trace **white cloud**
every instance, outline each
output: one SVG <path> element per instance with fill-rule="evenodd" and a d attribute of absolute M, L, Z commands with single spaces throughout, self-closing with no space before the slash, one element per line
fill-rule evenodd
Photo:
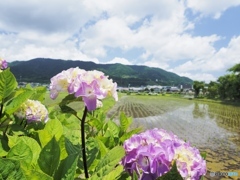
<path fill-rule="evenodd" d="M 204 1 L 190 0 L 157 0 L 142 1 L 136 0 L 104 0 L 100 1 L 90 0 L 53 0 L 49 1 L 45 0 L 9 0 L 7 1 L 0 1 L 0 56 L 2 56 L 10 61 L 17 60 L 26 60 L 39 57 L 93 61 L 97 63 L 109 59 L 109 53 L 113 59 L 107 63 L 116 63 L 146 65 L 153 67 L 157 67 L 197 79 L 204 78 L 209 80 L 214 78 L 211 72 L 216 72 L 223 71 L 240 61 L 240 36 L 233 37 L 230 41 L 228 45 L 217 50 L 214 46 L 216 42 L 220 41 L 223 37 L 217 34 L 213 34 L 206 36 L 194 35 L 194 20 L 192 23 L 186 16 L 186 10 L 189 9 L 196 13 L 196 17 L 206 17 L 210 16 L 218 19 L 224 11 L 231 7 L 240 5 L 239 0 Z"/>
<path fill-rule="evenodd" d="M 75 42 L 73 41 L 58 42 L 57 38 L 51 37 L 53 38 L 48 40 L 51 41 L 51 46 L 49 44 L 38 41 L 37 43 L 26 38 L 26 39 L 22 38 L 22 39 L 17 37 L 19 36 L 15 34 L 1 35 L 0 33 L 0 41 L 5 43 L 0 43 L 0 55 L 9 61 L 18 60 L 27 60 L 32 59 L 38 57 L 44 57 L 60 59 L 79 60 L 79 59 L 87 61 L 92 61 L 98 63 L 99 63 L 98 59 L 96 58 L 90 57 L 85 54 L 84 54 L 78 50 L 75 46 Z M 53 47 L 52 45 L 55 41 L 55 43 Z"/>
<path fill-rule="evenodd" d="M 131 30 L 123 20 L 119 18 L 113 17 L 112 18 L 100 20 L 94 25 L 93 25 L 88 28 L 83 29 L 83 31 L 80 35 L 81 41 L 80 48 L 83 52 L 88 54 L 92 56 L 103 57 L 106 55 L 106 51 L 102 49 L 101 53 L 96 52 L 95 50 L 100 48 L 99 47 L 105 48 L 103 47 L 120 47 L 123 49 L 128 49 L 131 47 L 132 37 L 133 34 Z"/>
<path fill-rule="evenodd" d="M 60 0 L 62 1 L 54 0 L 40 0 L 20 0 L 22 1 L 14 0 L 9 0 L 7 1 L 0 1 L 0 14 L 1 24 L 0 29 L 2 28 L 9 31 L 19 32 L 32 30 L 46 34 L 60 32 L 69 33 L 73 33 L 77 31 L 87 22 L 94 17 L 97 13 L 91 15 L 87 8 L 82 1 L 74 0 Z"/>
<path fill-rule="evenodd" d="M 198 59 L 196 58 L 192 60 L 190 60 L 172 69 L 169 70 L 180 75 L 184 75 L 191 78 L 195 80 L 207 81 L 214 80 L 218 79 L 211 74 L 211 73 L 216 72 L 221 72 L 221 71 L 225 73 L 224 74 L 228 73 L 225 71 L 237 63 L 240 63 L 240 36 L 236 37 L 233 37 L 226 48 L 225 46 L 214 53 L 210 54 L 210 56 L 206 58 Z"/>
<path fill-rule="evenodd" d="M 193 10 L 194 12 L 198 12 L 201 13 L 202 16 L 211 16 L 217 19 L 219 18 L 224 11 L 231 7 L 238 6 L 240 5 L 240 1 L 238 0 L 187 0 L 187 6 Z"/>
<path fill-rule="evenodd" d="M 108 64 L 112 64 L 119 63 L 126 65 L 132 65 L 132 63 L 128 60 L 124 58 L 116 57 L 110 61 L 104 63 Z"/>
<path fill-rule="evenodd" d="M 189 73 L 178 73 L 178 75 L 186 77 L 188 77 L 193 80 L 200 81 L 204 81 L 205 83 L 209 83 L 211 81 L 215 81 L 217 80 L 216 77 L 215 78 L 212 74 L 206 73 L 195 73 L 197 74 Z"/>

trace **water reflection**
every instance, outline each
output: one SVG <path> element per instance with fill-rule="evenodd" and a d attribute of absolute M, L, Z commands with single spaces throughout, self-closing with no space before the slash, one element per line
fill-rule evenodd
<path fill-rule="evenodd" d="M 212 103 L 207 103 L 205 104 L 197 102 L 194 102 L 194 107 L 192 112 L 193 116 L 193 118 L 200 118 L 205 119 L 209 118 L 214 120 L 217 124 L 218 126 L 231 131 L 235 132 L 239 132 L 240 130 L 240 108 L 238 107 L 224 105 L 220 104 Z"/>
<path fill-rule="evenodd" d="M 202 151 L 207 151 L 207 162 L 209 171 L 238 171 L 240 168 L 240 126 L 239 128 L 240 107 L 228 106 L 215 103 L 208 103 L 194 102 L 194 101 L 189 105 L 184 107 L 180 107 L 176 109 L 170 110 L 158 116 L 153 116 L 142 118 L 134 118 L 134 122 L 135 126 L 140 126 L 145 129 L 149 129 L 157 127 L 165 129 L 172 132 L 177 135 L 181 138 L 189 142 L 193 145 L 197 147 Z"/>
<path fill-rule="evenodd" d="M 194 108 L 192 112 L 194 118 L 206 118 L 204 117 L 208 114 L 206 113 L 208 108 L 206 104 L 200 104 L 196 102 L 194 104 Z"/>

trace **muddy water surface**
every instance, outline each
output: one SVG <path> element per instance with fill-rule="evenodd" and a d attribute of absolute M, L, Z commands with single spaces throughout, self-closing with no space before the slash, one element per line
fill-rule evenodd
<path fill-rule="evenodd" d="M 207 152 L 207 166 L 208 172 L 205 178 L 208 179 L 240 179 L 240 107 L 237 107 L 215 103 L 205 103 L 200 101 L 190 100 L 185 100 L 162 98 L 154 98 L 150 100 L 148 99 L 133 97 L 128 97 L 123 101 L 118 103 L 112 111 L 116 111 L 121 110 L 128 114 L 133 116 L 134 118 L 133 128 L 140 126 L 144 129 L 158 128 L 162 128 L 172 132 L 201 150 Z M 231 176 L 211 177 L 209 172 L 237 172 L 239 177 Z M 136 112 L 139 111 L 144 111 L 142 107 L 146 110 L 149 109 L 151 113 Z M 120 108 L 127 106 L 130 108 Z M 143 114 L 139 118 L 139 113 Z"/>

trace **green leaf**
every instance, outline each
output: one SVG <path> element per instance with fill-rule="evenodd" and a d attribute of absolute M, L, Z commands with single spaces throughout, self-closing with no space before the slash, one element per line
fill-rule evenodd
<path fill-rule="evenodd" d="M 38 137 L 40 141 L 42 147 L 44 147 L 52 138 L 52 134 L 48 131 L 44 129 L 42 130 L 37 131 L 38 133 Z"/>
<path fill-rule="evenodd" d="M 118 126 L 112 121 L 111 120 L 107 122 L 108 129 L 111 133 L 113 136 L 114 137 L 119 137 L 119 131 L 120 131 Z"/>
<path fill-rule="evenodd" d="M 41 102 L 43 102 L 45 99 L 47 90 L 46 87 L 40 86 L 34 88 L 34 92 L 35 92 L 31 97 L 32 100 L 37 100 Z"/>
<path fill-rule="evenodd" d="M 75 110 L 68 106 L 66 105 L 72 102 L 81 101 L 81 97 L 77 98 L 72 94 L 71 94 L 69 95 L 62 99 L 62 100 L 59 104 L 60 107 L 62 112 L 65 113 L 70 113 L 76 115 L 77 115 L 77 112 Z"/>
<path fill-rule="evenodd" d="M 8 159 L 4 159 L 0 158 L 0 179 L 5 179 L 3 180 L 7 179 L 12 180 L 12 179 L 17 180 L 23 180 L 27 179 L 24 175 L 21 168 L 20 167 L 20 162 L 16 160 Z"/>
<path fill-rule="evenodd" d="M 59 141 L 58 141 L 60 149 L 60 160 L 61 160 L 65 159 L 68 155 L 65 144 L 66 142 L 64 135 L 63 137 L 62 135 Z"/>
<path fill-rule="evenodd" d="M 129 118 L 122 112 L 121 111 L 120 118 L 120 125 L 121 129 L 123 132 L 127 131 L 127 130 L 131 124 L 132 123 L 132 119 L 130 116 Z"/>
<path fill-rule="evenodd" d="M 63 134 L 63 127 L 60 121 L 56 119 L 50 119 L 46 124 L 43 130 L 39 130 L 38 133 L 39 139 L 41 143 L 42 147 L 44 147 L 54 136 L 58 142 L 59 138 L 60 139 Z"/>
<path fill-rule="evenodd" d="M 95 118 L 93 117 L 89 122 L 89 123 L 91 126 L 96 128 L 98 130 L 96 131 L 100 131 L 103 127 L 104 123 L 104 121 L 102 121 L 97 118 Z"/>
<path fill-rule="evenodd" d="M 40 171 L 35 170 L 31 169 L 32 170 L 25 170 L 24 168 L 24 174 L 26 177 L 26 179 L 31 180 L 53 180 L 53 178 L 46 174 Z"/>
<path fill-rule="evenodd" d="M 134 129 L 131 131 L 124 133 L 120 138 L 120 142 L 122 142 L 122 143 L 126 140 L 128 139 L 133 135 L 138 133 L 142 131 L 142 129 L 141 128 L 137 128 L 135 129 Z"/>
<path fill-rule="evenodd" d="M 34 92 L 34 91 L 26 89 L 23 92 L 16 97 L 6 106 L 6 110 L 5 110 L 8 115 L 9 113 L 9 115 L 13 113 L 19 108 L 21 104 L 25 102 L 26 100 L 30 98 L 30 97 Z"/>
<path fill-rule="evenodd" d="M 42 171 L 47 174 L 51 176 L 52 176 L 57 169 L 58 165 L 59 165 L 60 157 L 60 148 L 57 141 L 55 137 L 53 137 L 49 143 L 43 148 L 41 152 L 38 160 L 38 164 Z"/>
<path fill-rule="evenodd" d="M 108 174 L 102 178 L 104 179 L 102 180 L 113 180 L 117 178 L 122 172 L 123 170 L 123 166 L 120 165 L 118 166 Z"/>
<path fill-rule="evenodd" d="M 58 169 L 55 174 L 54 179 L 67 179 L 71 180 L 74 179 L 74 176 L 76 172 L 77 164 L 79 157 L 77 154 L 73 154 L 68 156 L 63 160 L 62 160 Z"/>
<path fill-rule="evenodd" d="M 9 68 L 5 70 L 0 73 L 0 101 L 6 98 L 14 91 L 17 86 L 17 82 L 15 77 L 11 72 Z"/>
<path fill-rule="evenodd" d="M 23 141 L 31 150 L 33 155 L 32 162 L 32 164 L 37 164 L 37 161 L 41 150 L 40 146 L 36 140 L 32 138 L 26 136 L 22 136 L 18 138 L 20 139 L 19 140 Z"/>
<path fill-rule="evenodd" d="M 8 148 L 7 142 L 7 138 L 5 138 L 5 137 L 0 135 L 0 157 L 5 156 L 8 154 L 9 146 Z"/>
<path fill-rule="evenodd" d="M 107 147 L 105 146 L 103 142 L 99 139 L 96 139 L 96 141 L 98 144 L 99 150 L 101 154 L 101 157 L 104 157 L 108 151 Z"/>
<path fill-rule="evenodd" d="M 57 141 L 59 140 L 63 133 L 63 127 L 60 121 L 56 119 L 50 119 L 46 124 L 44 129 L 48 131 L 52 136 L 53 137 L 54 135 Z"/>
<path fill-rule="evenodd" d="M 87 151 L 86 149 L 87 155 L 87 162 L 88 170 L 91 171 L 95 169 L 99 161 L 98 155 L 99 153 L 99 149 L 98 144 L 94 138 L 88 138 L 86 143 L 87 147 Z"/>
<path fill-rule="evenodd" d="M 111 172 L 120 161 L 124 155 L 125 153 L 125 151 L 123 147 L 121 146 L 116 146 L 107 153 L 101 160 L 96 168 L 96 170 L 95 171 L 98 177 L 102 177 L 106 175 Z"/>
<path fill-rule="evenodd" d="M 11 150 L 18 144 L 22 145 L 23 146 L 28 146 L 30 149 L 32 153 L 31 152 L 32 156 L 33 154 L 31 164 L 36 164 L 37 162 L 37 160 L 39 156 L 39 154 L 41 150 L 40 146 L 36 140 L 32 138 L 25 136 L 17 137 L 19 136 L 8 136 L 8 144 L 11 149 Z"/>
<path fill-rule="evenodd" d="M 22 141 L 19 141 L 17 144 L 10 149 L 7 155 L 7 158 L 11 159 L 18 160 L 20 161 L 22 166 L 28 168 L 31 166 L 33 159 L 33 151 L 32 153 L 31 148 Z"/>
<path fill-rule="evenodd" d="M 66 150 L 69 156 L 70 155 L 81 155 L 81 151 L 82 153 L 81 148 L 82 147 L 78 144 L 79 145 L 74 145 L 69 139 L 65 138 L 65 142 Z"/>

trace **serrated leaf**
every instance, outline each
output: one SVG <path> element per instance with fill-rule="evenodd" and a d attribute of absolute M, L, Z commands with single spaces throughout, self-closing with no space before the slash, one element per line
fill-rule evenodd
<path fill-rule="evenodd" d="M 105 176 L 104 176 L 102 180 L 114 180 L 121 174 L 123 170 L 123 166 L 120 165 L 118 166 Z"/>
<path fill-rule="evenodd" d="M 132 118 L 130 117 L 128 118 L 122 111 L 120 114 L 120 127 L 123 132 L 124 132 L 128 129 L 132 122 Z"/>
<path fill-rule="evenodd" d="M 0 101 L 6 98 L 14 91 L 17 86 L 17 82 L 15 77 L 11 72 L 9 68 L 5 70 L 0 73 Z"/>
<path fill-rule="evenodd" d="M 108 128 L 107 128 L 110 132 L 111 130 L 111 134 L 114 136 L 112 137 L 119 137 L 119 130 L 120 132 L 119 126 L 118 126 L 112 121 L 108 121 L 107 124 Z"/>
<path fill-rule="evenodd" d="M 11 180 L 9 179 L 20 180 L 24 180 L 26 179 L 23 173 L 21 168 L 20 167 L 20 162 L 16 160 L 9 159 L 5 159 L 4 157 L 4 159 L 0 158 L 0 179 L 7 179 Z"/>
<path fill-rule="evenodd" d="M 27 178 L 25 179 L 32 180 L 52 180 L 54 179 L 50 176 L 40 171 L 35 170 L 31 169 L 32 170 L 27 170 L 23 169 L 25 177 Z"/>
<path fill-rule="evenodd" d="M 42 171 L 47 174 L 51 176 L 52 176 L 57 169 L 58 165 L 59 165 L 60 157 L 60 148 L 57 141 L 55 137 L 54 137 L 47 143 L 49 144 L 46 144 L 40 153 L 38 161 L 38 164 Z"/>
<path fill-rule="evenodd" d="M 111 172 L 120 161 L 124 155 L 125 153 L 125 151 L 123 147 L 121 146 L 116 146 L 107 153 L 101 160 L 96 168 L 95 173 L 96 173 L 98 177 L 102 177 L 106 175 Z"/>
<path fill-rule="evenodd" d="M 91 126 L 96 128 L 98 130 L 96 131 L 100 131 L 103 127 L 104 123 L 104 121 L 101 121 L 98 119 L 93 117 L 89 122 L 89 123 Z"/>
<path fill-rule="evenodd" d="M 40 146 L 36 140 L 30 137 L 24 136 L 19 137 L 17 136 L 8 136 L 8 144 L 11 149 L 15 146 L 20 143 L 21 144 L 23 144 L 29 147 L 31 151 L 33 156 L 32 155 L 32 159 L 31 164 L 36 164 L 37 162 L 38 157 L 41 150 Z"/>
<path fill-rule="evenodd" d="M 96 139 L 96 141 L 98 144 L 99 150 L 101 154 L 101 157 L 104 157 L 108 151 L 108 149 L 100 139 Z"/>
<path fill-rule="evenodd" d="M 28 168 L 31 166 L 33 158 L 33 152 L 32 152 L 30 147 L 23 142 L 21 141 L 20 140 L 17 144 L 10 149 L 7 155 L 7 158 L 14 159 L 14 160 L 18 160 L 20 161 L 22 166 Z"/>

